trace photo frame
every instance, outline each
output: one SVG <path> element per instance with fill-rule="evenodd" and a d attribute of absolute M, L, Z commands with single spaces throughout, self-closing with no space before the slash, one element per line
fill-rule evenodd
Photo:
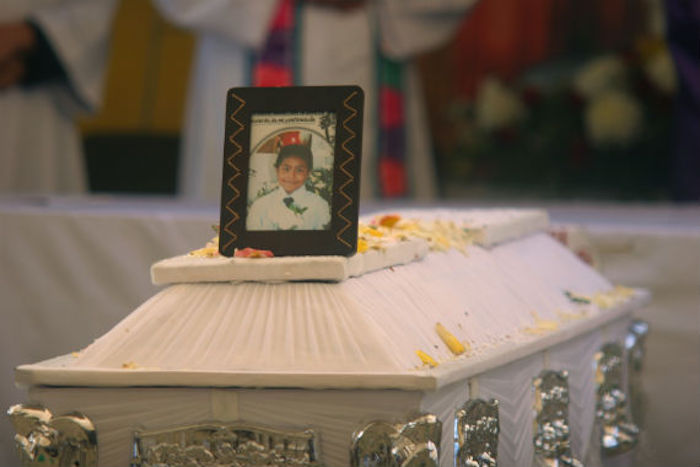
<path fill-rule="evenodd" d="M 236 249 L 250 248 L 271 251 L 276 256 L 352 255 L 356 253 L 364 94 L 359 86 L 266 87 L 231 88 L 227 94 L 227 101 L 221 199 L 219 252 L 224 256 L 234 256 Z"/>

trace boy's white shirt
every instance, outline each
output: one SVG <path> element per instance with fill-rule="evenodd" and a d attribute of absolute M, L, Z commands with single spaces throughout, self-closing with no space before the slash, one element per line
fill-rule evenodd
<path fill-rule="evenodd" d="M 303 185 L 290 194 L 280 187 L 254 201 L 249 210 L 246 220 L 246 227 L 248 231 L 267 230 L 321 230 L 330 223 L 330 209 L 328 203 L 318 195 L 309 191 Z M 288 197 L 293 198 L 293 205 L 287 206 L 283 200 Z"/>

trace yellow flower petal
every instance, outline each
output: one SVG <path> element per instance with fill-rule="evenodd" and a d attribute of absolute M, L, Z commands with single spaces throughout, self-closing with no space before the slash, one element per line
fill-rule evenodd
<path fill-rule="evenodd" d="M 460 355 L 467 350 L 464 344 L 461 342 L 440 323 L 438 321 L 435 328 L 438 335 L 441 339 L 447 346 L 454 355 Z"/>
<path fill-rule="evenodd" d="M 189 254 L 190 256 L 210 258 L 214 257 L 219 255 L 218 248 L 214 247 L 205 247 L 195 250 L 191 251 Z"/>
<path fill-rule="evenodd" d="M 635 291 L 633 288 L 626 287 L 621 285 L 617 285 L 614 290 L 617 295 L 624 299 L 626 299 L 634 295 Z"/>
<path fill-rule="evenodd" d="M 559 327 L 558 323 L 554 321 L 550 320 L 541 320 L 536 323 L 538 328 L 547 331 L 553 331 L 558 329 Z"/>
<path fill-rule="evenodd" d="M 416 352 L 417 356 L 421 359 L 422 363 L 434 368 L 438 366 L 438 362 L 434 360 L 431 356 L 424 352 L 420 350 L 416 350 Z"/>
<path fill-rule="evenodd" d="M 541 319 L 537 312 L 533 312 L 531 313 L 535 321 L 536 328 L 542 331 L 553 331 L 559 329 L 559 324 L 553 320 L 549 320 Z"/>
<path fill-rule="evenodd" d="M 358 253 L 363 253 L 367 251 L 368 249 L 368 245 L 366 241 L 362 239 L 358 239 L 357 248 Z"/>
<path fill-rule="evenodd" d="M 390 214 L 382 217 L 378 220 L 379 225 L 390 228 L 394 227 L 394 226 L 401 218 L 399 215 L 395 214 Z"/>
<path fill-rule="evenodd" d="M 584 309 L 580 311 L 573 311 L 557 310 L 556 313 L 561 321 L 570 321 L 579 320 L 585 318 L 589 310 Z"/>

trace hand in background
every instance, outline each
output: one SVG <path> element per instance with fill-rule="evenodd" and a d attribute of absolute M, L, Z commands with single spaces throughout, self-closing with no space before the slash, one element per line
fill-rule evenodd
<path fill-rule="evenodd" d="M 15 23 L 6 23 L 0 24 L 0 89 L 4 89 L 19 83 L 26 71 L 25 64 L 25 55 L 30 52 L 34 46 L 36 41 L 36 37 L 33 29 L 26 22 L 17 22 Z"/>

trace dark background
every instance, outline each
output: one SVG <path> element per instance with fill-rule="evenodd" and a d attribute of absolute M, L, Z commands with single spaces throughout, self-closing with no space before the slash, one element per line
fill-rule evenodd
<path fill-rule="evenodd" d="M 457 35 L 446 46 L 419 57 L 418 63 L 423 80 L 442 198 L 497 199 L 501 198 L 623 200 L 660 201 L 672 199 L 673 181 L 670 176 L 674 89 L 658 85 L 659 75 L 673 85 L 673 71 L 665 40 L 662 2 L 654 0 L 597 0 L 586 2 L 571 0 L 481 0 L 465 19 Z M 82 123 L 91 191 L 100 193 L 175 194 L 180 134 L 193 42 L 191 35 L 163 21 L 146 0 L 122 0 L 115 22 L 113 46 L 103 110 Z M 607 132 L 619 135 L 611 141 L 592 138 L 586 116 L 596 100 L 605 93 L 623 95 L 635 118 L 627 118 L 625 112 L 612 106 L 601 125 L 620 126 Z M 611 82 L 592 96 L 583 96 L 575 84 L 582 74 L 593 74 L 592 80 L 605 81 L 606 69 L 601 66 L 597 77 L 594 69 L 601 61 L 614 64 Z M 479 109 L 504 109 L 498 122 L 485 125 Z M 509 118 L 508 105 L 517 109 Z M 625 132 L 631 121 L 638 122 Z"/>

